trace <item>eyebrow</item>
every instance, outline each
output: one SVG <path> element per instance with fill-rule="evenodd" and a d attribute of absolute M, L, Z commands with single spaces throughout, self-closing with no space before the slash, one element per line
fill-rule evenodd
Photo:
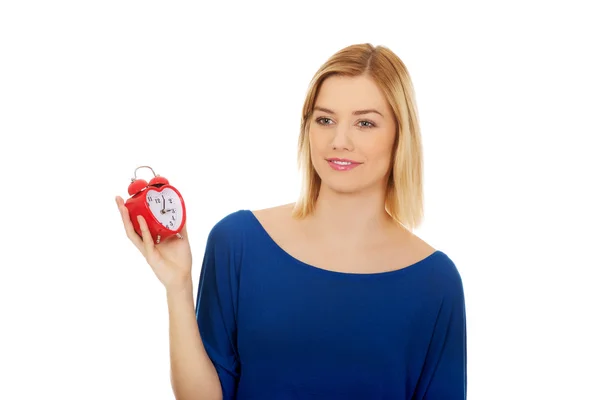
<path fill-rule="evenodd" d="M 378 114 L 383 117 L 384 116 L 380 112 L 375 109 L 364 109 L 366 110 L 361 110 L 353 111 L 352 115 L 362 115 L 370 113 L 374 113 Z M 317 110 L 334 115 L 336 115 L 337 114 L 333 111 L 329 109 L 323 107 L 315 106 L 313 110 Z"/>

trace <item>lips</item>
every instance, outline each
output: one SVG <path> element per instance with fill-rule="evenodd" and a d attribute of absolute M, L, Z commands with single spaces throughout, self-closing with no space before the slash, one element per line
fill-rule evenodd
<path fill-rule="evenodd" d="M 327 161 L 331 168 L 337 171 L 348 171 L 353 169 L 362 164 L 353 160 L 336 158 L 328 158 Z"/>

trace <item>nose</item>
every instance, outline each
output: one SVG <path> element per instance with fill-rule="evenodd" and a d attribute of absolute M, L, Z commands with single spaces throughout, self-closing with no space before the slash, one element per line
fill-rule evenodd
<path fill-rule="evenodd" d="M 337 150 L 352 150 L 353 146 L 352 141 L 350 135 L 350 130 L 340 125 L 334 130 L 334 135 L 331 142 L 332 149 Z"/>

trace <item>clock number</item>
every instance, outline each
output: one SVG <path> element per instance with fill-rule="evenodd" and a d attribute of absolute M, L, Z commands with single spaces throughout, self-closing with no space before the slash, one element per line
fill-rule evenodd
<path fill-rule="evenodd" d="M 175 220 L 175 216 L 173 214 L 172 218 L 173 222 Z"/>
<path fill-rule="evenodd" d="M 158 198 L 156 198 L 155 201 L 155 203 L 160 203 L 160 199 Z"/>
<path fill-rule="evenodd" d="M 169 221 L 170 225 L 173 226 L 173 221 Z"/>
<path fill-rule="evenodd" d="M 152 201 L 152 197 L 149 195 L 147 199 L 148 199 L 148 202 L 151 202 Z"/>
<path fill-rule="evenodd" d="M 168 200 L 171 205 L 173 202 L 172 198 L 169 198 Z"/>

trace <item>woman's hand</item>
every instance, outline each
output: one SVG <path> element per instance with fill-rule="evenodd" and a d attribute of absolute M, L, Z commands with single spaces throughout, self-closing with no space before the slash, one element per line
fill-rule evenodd
<path fill-rule="evenodd" d="M 123 199 L 117 195 L 116 200 L 127 236 L 142 254 L 155 273 L 157 277 L 167 290 L 176 290 L 180 288 L 186 288 L 191 282 L 191 275 L 192 255 L 185 225 L 181 231 L 182 239 L 173 236 L 166 239 L 155 245 L 147 226 L 146 222 L 143 217 L 138 216 L 138 220 L 142 234 L 141 238 L 135 231 L 127 208 L 125 207 Z"/>

